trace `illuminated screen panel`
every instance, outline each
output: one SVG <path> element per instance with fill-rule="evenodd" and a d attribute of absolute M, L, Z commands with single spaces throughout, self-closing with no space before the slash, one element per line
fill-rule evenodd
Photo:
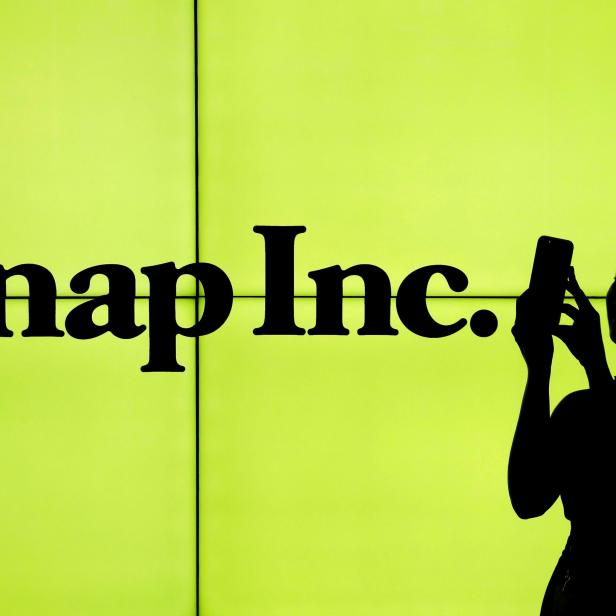
<path fill-rule="evenodd" d="M 297 242 L 297 293 L 308 294 L 315 290 L 305 272 L 334 264 L 376 263 L 386 269 L 397 284 L 410 270 L 431 263 L 447 263 L 462 268 L 470 277 L 470 294 L 516 295 L 527 286 L 535 241 L 542 233 L 570 238 L 576 245 L 575 263 L 581 280 L 591 294 L 604 295 L 616 270 L 611 214 L 616 177 L 613 173 L 616 91 L 607 75 L 614 74 L 616 57 L 612 27 L 615 8 L 604 5 L 597 11 L 579 3 L 555 4 L 547 1 L 483 2 L 388 0 L 380 3 L 351 1 L 215 0 L 206 3 L 201 24 L 201 77 L 206 93 L 201 106 L 205 213 L 201 230 L 206 258 L 223 265 L 242 294 L 259 294 L 263 287 L 261 238 L 251 233 L 252 225 L 306 225 L 309 233 Z M 350 293 L 362 289 L 357 281 L 350 284 Z"/>
<path fill-rule="evenodd" d="M 26 301 L 7 300 L 7 320 L 16 337 L 2 339 L 0 363 L 2 374 L 0 448 L 0 484 L 3 490 L 0 511 L 0 613 L 15 616 L 42 614 L 49 616 L 184 616 L 194 612 L 195 506 L 194 477 L 194 342 L 187 340 L 179 343 L 178 356 L 187 368 L 185 373 L 142 374 L 138 369 L 148 357 L 146 336 L 131 340 L 118 340 L 107 335 L 95 340 L 78 341 L 70 338 L 22 338 L 19 333 L 27 323 Z M 178 316 L 188 322 L 194 312 L 193 301 L 178 302 Z M 58 303 L 59 324 L 76 302 L 66 300 Z M 136 316 L 140 323 L 147 320 L 147 302 L 139 301 Z"/>
<path fill-rule="evenodd" d="M 421 614 L 427 616 L 495 614 L 524 615 L 538 612 L 543 592 L 569 532 L 559 501 L 545 517 L 528 522 L 517 519 L 508 500 L 506 477 L 507 461 L 526 374 L 509 330 L 513 320 L 513 301 L 432 300 L 431 311 L 443 322 L 451 322 L 487 306 L 499 316 L 500 326 L 493 338 L 478 339 L 467 328 L 448 338 L 433 340 L 413 336 L 394 318 L 398 337 L 358 337 L 354 332 L 362 323 L 362 300 L 345 300 L 345 323 L 352 333 L 345 337 L 284 337 L 252 336 L 250 332 L 264 317 L 261 299 L 237 299 L 229 323 L 201 343 L 202 425 L 202 587 L 206 612 L 220 616 L 336 616 Z M 553 402 L 584 384 L 583 373 L 558 342 L 554 361 Z M 296 300 L 296 322 L 306 328 L 314 323 L 314 300 Z"/>
<path fill-rule="evenodd" d="M 194 261 L 194 166 L 192 2 L 125 0 L 120 2 L 27 0 L 0 3 L 0 34 L 4 51 L 0 56 L 0 72 L 4 84 L 0 101 L 0 131 L 2 135 L 0 192 L 2 236 L 0 244 L 0 262 L 7 267 L 26 261 L 47 265 L 56 275 L 60 294 L 69 292 L 69 277 L 84 267 L 106 262 L 123 263 L 138 271 L 140 266 L 172 260 L 182 264 Z M 16 281 L 9 286 L 10 294 L 23 294 L 26 285 Z M 147 280 L 142 279 L 139 292 L 147 293 Z M 92 290 L 106 288 L 97 282 Z"/>
<path fill-rule="evenodd" d="M 225 269 L 239 294 L 259 294 L 263 287 L 263 239 L 252 232 L 252 225 L 307 225 L 308 232 L 297 239 L 297 293 L 313 293 L 307 271 L 335 264 L 375 263 L 386 269 L 395 285 L 417 266 L 446 262 L 466 271 L 474 294 L 515 295 L 526 286 L 536 237 L 544 232 L 573 239 L 580 282 L 590 294 L 603 294 L 616 268 L 610 229 L 614 91 L 609 82 L 614 55 L 609 7 L 599 12 L 541 2 L 494 3 L 422 2 L 349 3 L 213 0 L 200 4 L 201 154 L 201 257 Z M 362 300 L 346 300 L 345 319 L 354 332 L 348 337 L 253 337 L 262 319 L 262 300 L 237 299 L 228 323 L 201 342 L 201 612 L 210 616 L 524 615 L 535 612 L 568 531 L 559 505 L 541 520 L 516 520 L 506 492 L 506 463 L 522 391 L 524 370 L 510 333 L 514 307 L 512 300 L 434 300 L 430 307 L 439 320 L 450 321 L 485 306 L 497 312 L 502 324 L 494 338 L 478 339 L 468 329 L 442 341 L 417 338 L 396 321 L 400 337 L 358 337 Z M 8 299 L 8 321 L 18 334 L 2 343 L 0 555 L 0 613 L 15 616 L 192 615 L 195 607 L 195 370 L 193 341 L 179 342 L 185 374 L 140 374 L 147 357 L 147 334 L 134 341 L 21 338 L 26 302 Z M 171 259 L 180 265 L 194 260 L 193 4 L 156 1 L 52 3 L 30 0 L 0 6 L 0 31 L 8 53 L 0 54 L 0 69 L 7 85 L 0 100 L 2 236 L 0 263 L 40 262 L 54 272 L 60 293 L 69 293 L 68 280 L 80 268 L 108 261 L 138 267 Z M 585 384 L 578 365 L 558 346 L 553 399 Z M 298 322 L 307 328 L 314 324 L 314 300 L 296 300 Z M 179 316 L 187 326 L 193 319 L 193 302 L 179 302 Z M 10 280 L 9 294 L 25 294 L 24 281 Z M 347 281 L 346 292 L 362 292 L 357 280 Z M 147 321 L 147 304 L 140 301 L 139 321 Z M 76 303 L 60 301 L 61 318 Z M 189 280 L 181 281 L 180 294 L 193 290 Z M 432 292 L 448 291 L 436 281 Z"/>

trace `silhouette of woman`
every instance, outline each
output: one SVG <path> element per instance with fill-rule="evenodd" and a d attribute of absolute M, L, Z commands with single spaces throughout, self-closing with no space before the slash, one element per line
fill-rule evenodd
<path fill-rule="evenodd" d="M 571 523 L 570 536 L 548 584 L 539 616 L 589 616 L 595 614 L 616 614 L 616 518 L 612 499 L 616 474 L 616 387 L 607 363 L 601 332 L 599 315 L 579 286 L 572 267 L 566 284 L 578 307 L 564 303 L 561 311 L 573 318 L 573 325 L 558 325 L 553 332 L 537 321 L 537 300 L 526 290 L 516 302 L 516 319 L 512 332 L 527 365 L 527 380 L 509 459 L 508 484 L 511 501 L 516 514 L 524 519 L 542 516 L 560 496 L 566 517 Z M 557 406 L 550 417 L 549 385 L 553 352 L 553 335 L 559 337 L 585 369 L 590 388 L 568 394 Z M 616 343 L 616 279 L 607 295 L 607 308 L 611 339 Z"/>

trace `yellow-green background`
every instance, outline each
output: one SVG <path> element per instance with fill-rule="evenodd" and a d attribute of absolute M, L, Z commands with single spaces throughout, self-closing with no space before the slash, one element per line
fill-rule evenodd
<path fill-rule="evenodd" d="M 194 379 L 201 388 L 201 611 L 204 616 L 422 616 L 538 613 L 541 595 L 568 532 L 560 505 L 541 520 L 517 521 L 506 493 L 506 462 L 525 373 L 510 334 L 514 300 L 437 299 L 430 306 L 445 321 L 488 307 L 499 316 L 500 328 L 492 338 L 478 339 L 467 329 L 444 340 L 424 340 L 401 329 L 399 337 L 255 337 L 251 332 L 263 317 L 262 299 L 236 299 L 228 324 L 200 342 L 200 374 L 196 374 L 193 341 L 179 342 L 179 358 L 188 370 L 180 374 L 143 374 L 148 337 L 133 340 L 9 339 L 0 340 L 0 612 L 12 616 L 184 615 L 195 614 Z M 616 185 L 613 8 L 608 2 L 364 1 L 200 0 L 199 5 L 201 256 L 226 270 L 238 296 L 263 293 L 263 241 L 252 225 L 304 224 L 309 231 L 297 239 L 296 292 L 314 294 L 307 271 L 335 264 L 376 263 L 389 272 L 395 290 L 408 271 L 440 261 L 462 268 L 470 278 L 469 294 L 515 296 L 526 286 L 536 237 L 544 232 L 573 239 L 580 282 L 591 295 L 603 295 L 616 269 L 611 218 Z M 0 2 L 0 136 L 0 263 L 41 262 L 55 273 L 60 294 L 70 294 L 69 277 L 87 265 L 114 261 L 134 268 L 170 260 L 180 265 L 194 260 L 193 3 L 182 0 L 46 1 Z M 557 342 L 553 399 L 585 384 L 580 370 Z M 17 333 L 26 319 L 25 301 L 10 299 L 7 320 Z M 361 323 L 361 299 L 345 301 L 345 320 L 353 332 Z M 314 301 L 296 301 L 298 324 L 314 325 Z M 181 300 L 177 312 L 189 323 L 193 302 Z M 24 282 L 10 281 L 9 295 L 24 294 Z M 138 320 L 147 321 L 147 300 L 138 300 Z M 59 323 L 75 302 L 59 301 Z M 148 294 L 147 280 L 139 275 L 138 292 Z M 362 292 L 358 281 L 348 281 L 348 293 Z M 190 281 L 183 281 L 178 292 L 190 293 Z"/>

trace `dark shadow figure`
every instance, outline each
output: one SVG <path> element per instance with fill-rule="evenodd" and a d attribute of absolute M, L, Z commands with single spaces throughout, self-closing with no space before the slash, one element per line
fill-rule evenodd
<path fill-rule="evenodd" d="M 601 332 L 599 315 L 580 288 L 572 267 L 566 285 L 578 306 L 563 304 L 562 311 L 573 319 L 573 325 L 559 325 L 553 331 L 537 322 L 537 301 L 529 290 L 522 294 L 516 303 L 516 319 L 512 332 L 527 364 L 527 380 L 509 460 L 508 477 L 509 493 L 515 513 L 525 519 L 542 516 L 560 496 L 566 517 L 571 523 L 570 536 L 547 587 L 540 612 L 540 616 L 590 616 L 596 614 L 616 614 L 616 500 L 614 491 L 616 476 L 616 385 L 608 367 Z M 590 388 L 568 394 L 550 414 L 549 385 L 553 352 L 553 335 L 559 337 L 585 369 Z M 607 294 L 607 308 L 611 339 L 616 343 L 616 280 Z"/>

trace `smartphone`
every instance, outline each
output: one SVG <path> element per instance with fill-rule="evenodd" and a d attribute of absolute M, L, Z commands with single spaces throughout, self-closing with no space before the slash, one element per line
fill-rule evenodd
<path fill-rule="evenodd" d="M 538 240 L 531 275 L 529 289 L 538 300 L 539 310 L 538 318 L 549 327 L 555 327 L 559 322 L 566 289 L 566 285 L 573 252 L 573 243 L 568 240 L 547 236 L 541 236 Z"/>

